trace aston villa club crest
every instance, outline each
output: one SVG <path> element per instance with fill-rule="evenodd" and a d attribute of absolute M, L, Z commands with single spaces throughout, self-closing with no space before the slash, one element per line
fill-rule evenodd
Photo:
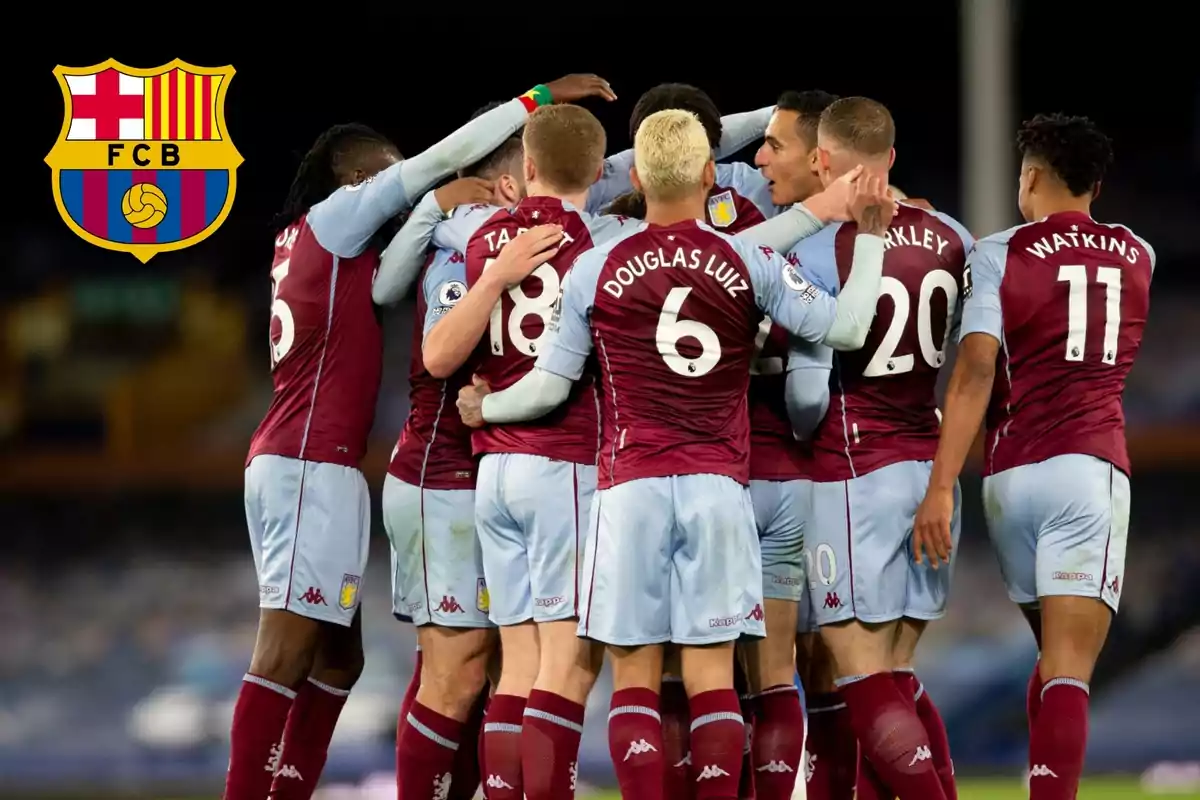
<path fill-rule="evenodd" d="M 727 228 L 737 220 L 737 211 L 732 191 L 727 190 L 710 196 L 707 201 L 707 207 L 710 224 L 717 228 Z"/>
<path fill-rule="evenodd" d="M 339 590 L 338 603 L 339 607 L 343 610 L 349 610 L 353 609 L 357 606 L 359 598 L 359 590 L 361 582 L 360 576 L 349 574 L 344 574 Z"/>
<path fill-rule="evenodd" d="M 64 121 L 57 141 L 45 160 L 52 170 L 52 190 L 57 207 L 68 227 L 85 240 L 101 248 L 131 253 L 144 263 L 160 252 L 183 249 L 199 243 L 215 232 L 228 216 L 235 197 L 237 167 L 244 161 L 230 140 L 224 117 L 225 97 L 234 71 L 233 67 L 201 68 L 179 60 L 153 69 L 134 69 L 112 59 L 94 66 L 81 68 L 58 66 L 54 71 L 64 97 Z"/>

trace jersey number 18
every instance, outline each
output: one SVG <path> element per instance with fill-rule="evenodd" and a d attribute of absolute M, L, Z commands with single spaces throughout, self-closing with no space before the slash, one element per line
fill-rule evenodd
<path fill-rule="evenodd" d="M 531 274 L 542 282 L 541 293 L 534 297 L 527 296 L 520 284 L 509 288 L 506 293 L 513 303 L 513 309 L 507 323 L 508 339 L 519 353 L 528 356 L 536 356 L 540 351 L 539 345 L 549 326 L 553 308 L 560 292 L 560 282 L 558 274 L 554 267 L 547 263 L 537 267 Z M 492 355 L 504 355 L 505 326 L 503 316 L 503 300 L 497 302 L 492 311 L 489 324 L 489 350 Z M 529 316 L 538 316 L 542 322 L 541 332 L 533 339 L 524 335 L 523 323 Z M 484 272 L 494 263 L 496 259 L 486 259 L 483 268 Z"/>

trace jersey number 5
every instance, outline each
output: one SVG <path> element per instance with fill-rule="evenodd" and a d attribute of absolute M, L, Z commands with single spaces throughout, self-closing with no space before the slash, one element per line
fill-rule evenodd
<path fill-rule="evenodd" d="M 537 267 L 531 274 L 542 282 L 541 293 L 534 297 L 526 295 L 521 285 L 512 286 L 506 293 L 513 301 L 513 310 L 508 320 L 507 331 L 509 339 L 518 352 L 527 356 L 536 356 L 539 351 L 539 344 L 549 327 L 553 308 L 560 292 L 560 279 L 554 267 L 547 263 Z M 504 336 L 503 303 L 498 300 L 491 313 L 489 326 L 490 354 L 504 355 Z M 528 316 L 539 316 L 543 327 L 537 337 L 532 339 L 525 336 L 522 325 Z M 484 272 L 494 263 L 496 259 L 486 259 L 483 268 Z"/>
<path fill-rule="evenodd" d="M 287 354 L 293 345 L 295 333 L 294 319 L 291 310 L 286 301 L 279 297 L 281 283 L 288 275 L 290 264 L 290 258 L 282 261 L 271 270 L 272 290 L 271 320 L 278 319 L 280 324 L 280 333 L 277 341 L 272 341 L 270 347 L 272 370 Z"/>
<path fill-rule="evenodd" d="M 894 307 L 891 322 L 876 351 L 863 372 L 864 377 L 904 374 L 913 370 L 916 358 L 913 354 L 895 355 L 911 313 L 911 300 L 909 292 L 899 280 L 886 276 L 881 280 L 881 297 L 885 295 L 892 299 Z M 959 289 L 954 277 L 947 271 L 939 269 L 928 272 L 921 281 L 917 306 L 917 331 L 922 357 L 930 367 L 939 368 L 945 360 L 945 338 L 940 344 L 934 342 L 932 330 L 932 298 L 934 291 L 940 289 L 945 293 L 947 301 L 946 333 L 948 337 L 950 322 L 956 309 Z"/>
<path fill-rule="evenodd" d="M 669 291 L 662 306 L 656 330 L 657 348 L 665 363 L 673 372 L 686 377 L 700 377 L 711 371 L 721 358 L 721 348 L 719 338 L 714 330 L 700 321 L 679 319 L 679 312 L 693 287 L 675 287 Z M 701 347 L 701 354 L 691 359 L 681 354 L 678 349 L 679 340 L 689 338 L 698 341 Z"/>
<path fill-rule="evenodd" d="M 1057 281 L 1068 283 L 1068 318 L 1065 357 L 1067 361 L 1083 361 L 1088 323 L 1088 310 L 1087 305 L 1088 281 L 1087 270 L 1084 265 L 1060 265 Z M 1115 267 L 1097 267 L 1096 272 L 1096 282 L 1105 286 L 1105 308 L 1106 314 L 1101 362 L 1112 366 L 1116 362 L 1121 315 L 1122 271 Z"/>

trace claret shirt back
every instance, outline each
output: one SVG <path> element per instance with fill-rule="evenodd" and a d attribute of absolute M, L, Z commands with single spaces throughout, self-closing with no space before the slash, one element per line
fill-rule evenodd
<path fill-rule="evenodd" d="M 759 327 L 765 311 L 787 329 L 819 342 L 827 333 L 836 312 L 835 301 L 808 283 L 776 252 L 727 236 L 696 220 L 663 226 L 644 223 L 579 258 L 567 280 L 554 325 L 556 334 L 538 360 L 537 367 L 573 380 L 583 373 L 585 363 L 594 351 L 600 369 L 603 417 L 599 470 L 600 488 L 639 478 L 708 473 L 727 476 L 744 484 L 749 481 L 749 426 L 746 395 Z"/>
<path fill-rule="evenodd" d="M 473 286 L 507 243 L 529 228 L 552 223 L 563 226 L 563 239 L 558 253 L 549 261 L 539 266 L 520 284 L 503 293 L 473 359 L 473 369 L 495 392 L 510 387 L 531 370 L 548 334 L 548 326 L 564 277 L 577 256 L 634 222 L 611 216 L 594 217 L 554 197 L 527 197 L 510 210 L 498 210 L 472 234 L 466 249 L 466 273 L 468 286 Z M 528 422 L 486 426 L 472 433 L 474 453 L 520 453 L 585 464 L 595 464 L 599 437 L 598 401 L 593 372 L 588 372 L 573 388 L 568 400 L 546 416 Z"/>
<path fill-rule="evenodd" d="M 1148 314 L 1155 253 L 1148 243 L 1123 225 L 1099 223 L 1082 212 L 1064 212 L 981 239 L 970 257 L 961 336 L 985 332 L 1001 342 L 987 422 L 985 475 L 1067 454 L 1085 454 L 1105 460 L 1128 474 L 1130 469 L 1126 446 L 1122 397 L 1125 381 L 1139 349 Z"/>
<path fill-rule="evenodd" d="M 901 203 L 885 235 L 885 251 L 880 294 L 871 328 L 861 350 L 833 354 L 829 410 L 813 436 L 813 480 L 845 481 L 897 462 L 932 460 L 936 451 L 939 429 L 935 394 L 939 371 L 946 358 L 947 346 L 956 340 L 966 259 L 974 240 L 957 221 L 945 214 Z M 806 276 L 834 295 L 850 274 L 857 226 L 850 222 L 835 224 L 799 243 L 792 251 Z"/>

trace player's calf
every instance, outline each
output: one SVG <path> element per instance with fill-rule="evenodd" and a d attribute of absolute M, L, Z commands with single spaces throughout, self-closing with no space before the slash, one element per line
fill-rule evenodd
<path fill-rule="evenodd" d="M 622 796 L 662 799 L 664 769 L 663 746 L 659 696 L 664 662 L 663 647 L 658 644 L 633 647 L 608 647 L 613 674 L 613 692 L 608 720 L 608 742 Z"/>
<path fill-rule="evenodd" d="M 721 798 L 738 796 L 745 741 L 745 728 L 738 694 L 734 688 L 733 664 L 734 650 L 733 641 L 703 646 L 684 646 L 681 650 L 682 676 L 687 690 L 691 720 L 690 740 L 691 770 L 697 791 L 696 798 Z"/>
<path fill-rule="evenodd" d="M 750 763 L 757 797 L 761 800 L 789 800 L 802 765 L 804 746 L 804 717 L 794 683 L 795 669 L 794 634 L 797 625 L 798 603 L 790 600 L 766 598 L 763 604 L 765 618 L 766 638 L 752 640 L 740 647 L 746 654 L 747 675 L 754 708 Z"/>

